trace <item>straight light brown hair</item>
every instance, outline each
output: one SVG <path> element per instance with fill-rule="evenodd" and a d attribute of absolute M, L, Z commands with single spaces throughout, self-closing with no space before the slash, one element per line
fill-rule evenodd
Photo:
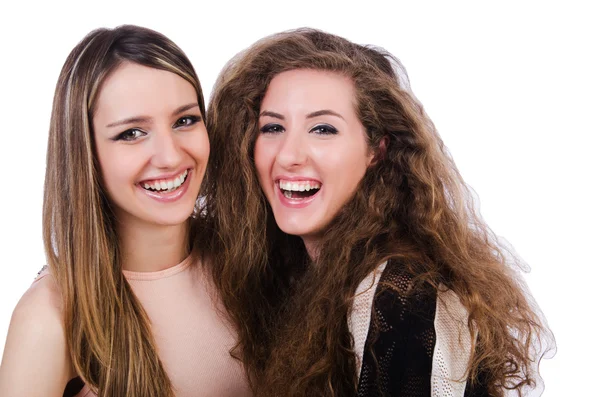
<path fill-rule="evenodd" d="M 174 73 L 186 80 L 194 86 L 203 118 L 205 110 L 201 86 L 192 65 L 183 52 L 168 38 L 152 30 L 135 26 L 123 26 L 113 29 L 99 29 L 91 32 L 71 51 L 60 73 L 55 92 L 48 143 L 43 210 L 43 234 L 47 261 L 62 294 L 65 332 L 71 360 L 77 375 L 101 397 L 127 396 L 152 397 L 174 396 L 171 383 L 158 356 L 147 315 L 122 273 L 116 222 L 102 183 L 101 172 L 95 152 L 92 123 L 96 101 L 104 80 L 123 63 L 129 62 Z"/>

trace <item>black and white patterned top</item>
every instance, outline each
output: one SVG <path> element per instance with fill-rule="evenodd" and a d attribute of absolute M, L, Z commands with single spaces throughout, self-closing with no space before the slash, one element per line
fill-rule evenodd
<path fill-rule="evenodd" d="M 349 319 L 349 326 L 354 338 L 359 374 L 358 397 L 426 397 L 489 397 L 486 387 L 471 384 L 466 381 L 469 358 L 473 342 L 467 324 L 468 313 L 454 292 L 441 288 L 429 288 L 414 294 L 408 294 L 412 279 L 399 263 L 392 262 L 383 264 L 360 284 L 357 290 L 352 313 Z M 392 284 L 396 289 L 384 287 Z"/>

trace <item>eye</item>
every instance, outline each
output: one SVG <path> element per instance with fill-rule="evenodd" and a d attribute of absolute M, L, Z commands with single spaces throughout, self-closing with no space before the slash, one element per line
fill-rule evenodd
<path fill-rule="evenodd" d="M 201 118 L 197 116 L 185 116 L 178 119 L 173 126 L 173 128 L 177 128 L 190 126 L 195 124 L 201 120 Z"/>
<path fill-rule="evenodd" d="M 268 133 L 275 134 L 284 132 L 285 130 L 280 124 L 272 123 L 270 123 L 260 128 L 260 132 L 263 133 Z"/>
<path fill-rule="evenodd" d="M 315 133 L 319 135 L 333 135 L 338 133 L 338 130 L 334 127 L 328 124 L 321 124 L 314 127 L 310 130 L 311 133 Z"/>
<path fill-rule="evenodd" d="M 147 133 L 139 129 L 133 128 L 124 131 L 117 135 L 113 140 L 118 141 L 120 140 L 125 141 L 134 141 L 143 136 L 147 135 Z"/>

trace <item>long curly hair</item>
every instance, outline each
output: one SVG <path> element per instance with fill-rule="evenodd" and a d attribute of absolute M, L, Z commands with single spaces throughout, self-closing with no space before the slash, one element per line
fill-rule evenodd
<path fill-rule="evenodd" d="M 100 396 L 127 396 L 162 397 L 174 395 L 171 383 L 158 355 L 147 315 L 122 273 L 116 223 L 112 208 L 102 183 L 101 170 L 97 160 L 93 137 L 92 120 L 97 99 L 103 81 L 123 63 L 130 62 L 175 73 L 194 86 L 202 114 L 205 115 L 203 96 L 200 83 L 190 62 L 181 49 L 165 36 L 152 30 L 132 25 L 126 25 L 111 29 L 97 29 L 88 34 L 70 53 L 62 69 L 55 91 L 48 142 L 43 209 L 43 235 L 47 260 L 62 294 L 65 333 L 72 363 L 77 375 Z"/>
<path fill-rule="evenodd" d="M 257 395 L 300 396 L 343 396 L 356 394 L 358 376 L 352 339 L 347 323 L 357 285 L 380 264 L 389 259 L 399 260 L 413 277 L 414 291 L 442 285 L 456 293 L 469 313 L 468 322 L 472 338 L 476 340 L 466 377 L 475 382 L 485 373 L 485 386 L 492 396 L 502 395 L 504 389 L 516 389 L 522 394 L 536 383 L 538 342 L 545 335 L 552 337 L 517 275 L 514 255 L 504 248 L 479 215 L 470 192 L 423 107 L 412 94 L 402 65 L 384 49 L 356 44 L 338 36 L 311 29 L 299 29 L 266 37 L 232 59 L 224 68 L 215 85 L 207 113 L 207 123 L 212 149 L 203 191 L 205 197 L 205 220 L 214 238 L 202 242 L 212 253 L 214 277 L 224 302 L 239 331 L 239 344 L 235 353 L 244 362 Z M 293 69 L 308 69 L 336 72 L 354 81 L 356 113 L 366 130 L 368 143 L 378 159 L 366 172 L 354 195 L 330 224 L 320 242 L 317 259 L 311 261 L 300 238 L 283 233 L 277 226 L 271 210 L 259 184 L 253 160 L 260 104 L 274 75 Z"/>

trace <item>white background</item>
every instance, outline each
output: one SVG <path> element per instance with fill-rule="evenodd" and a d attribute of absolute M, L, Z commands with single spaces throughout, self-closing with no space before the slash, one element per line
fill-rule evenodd
<path fill-rule="evenodd" d="M 12 310 L 45 261 L 41 233 L 41 212 L 46 143 L 54 87 L 62 64 L 72 47 L 93 28 L 130 23 L 150 27 L 167 35 L 186 51 L 196 68 L 207 96 L 220 69 L 231 56 L 267 34 L 302 26 L 317 27 L 361 43 L 381 45 L 400 58 L 407 69 L 414 91 L 431 116 L 466 180 L 479 195 L 482 214 L 497 234 L 509 240 L 532 269 L 526 277 L 556 336 L 558 348 L 555 358 L 541 362 L 546 385 L 544 396 L 599 396 L 592 388 L 597 382 L 600 353 L 597 342 L 598 265 L 598 170 L 600 66 L 600 14 L 590 2 L 487 2 L 369 1 L 357 3 L 301 0 L 273 2 L 257 0 L 237 4 L 226 1 L 195 1 L 187 3 L 166 0 L 158 4 L 107 1 L 36 4 L 13 1 L 0 5 L 0 168 L 3 190 L 0 194 L 0 346 L 1 355 Z"/>

